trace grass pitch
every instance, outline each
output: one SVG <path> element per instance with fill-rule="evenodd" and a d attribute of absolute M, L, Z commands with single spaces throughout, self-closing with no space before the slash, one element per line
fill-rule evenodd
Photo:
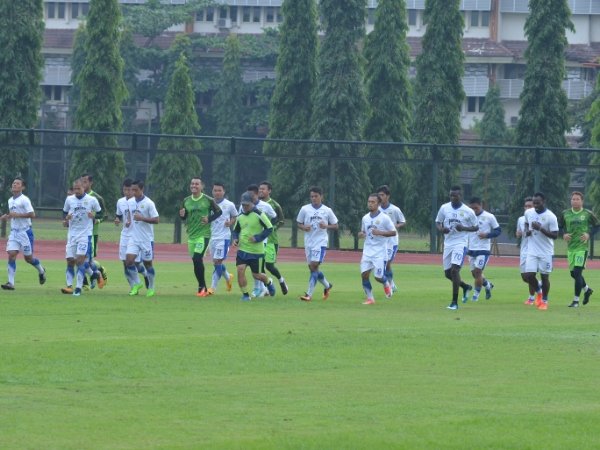
<path fill-rule="evenodd" d="M 191 264 L 157 263 L 157 297 L 129 297 L 119 264 L 109 263 L 109 283 L 104 290 L 89 292 L 78 298 L 58 293 L 64 281 L 64 264 L 49 263 L 49 282 L 39 287 L 36 272 L 19 259 L 16 292 L 0 292 L 0 449 L 81 449 L 85 448 L 152 449 L 242 448 L 246 449 L 431 448 L 582 449 L 599 447 L 600 391 L 597 378 L 600 356 L 600 278 L 594 270 L 585 272 L 589 284 L 599 289 L 588 306 L 574 310 L 566 307 L 572 296 L 572 282 L 565 269 L 553 272 L 550 310 L 544 312 L 522 305 L 526 291 L 516 268 L 495 268 L 492 261 L 487 274 L 496 286 L 491 300 L 465 304 L 456 312 L 446 310 L 451 289 L 438 266 L 396 265 L 395 272 L 400 291 L 390 300 L 385 300 L 381 287 L 376 285 L 376 305 L 364 306 L 357 264 L 324 264 L 323 271 L 334 284 L 330 300 L 302 303 L 296 297 L 304 292 L 308 273 L 304 264 L 279 264 L 290 285 L 290 294 L 242 304 L 238 288 L 204 299 L 196 298 Z"/>

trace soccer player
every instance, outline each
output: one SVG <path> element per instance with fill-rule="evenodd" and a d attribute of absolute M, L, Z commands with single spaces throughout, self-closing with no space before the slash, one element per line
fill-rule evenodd
<path fill-rule="evenodd" d="M 542 301 L 542 296 L 541 281 L 536 279 L 538 287 L 532 291 L 529 285 L 529 281 L 526 275 L 525 265 L 527 253 L 527 247 L 529 238 L 526 236 L 525 221 L 525 215 L 519 217 L 517 222 L 516 233 L 515 232 L 516 237 L 520 239 L 520 266 L 521 278 L 528 286 L 529 296 L 524 303 L 526 305 L 534 305 L 535 303 L 536 296 L 539 296 L 538 303 Z M 524 211 L 533 208 L 533 197 L 525 197 L 524 204 Z"/>
<path fill-rule="evenodd" d="M 358 237 L 365 238 L 360 266 L 363 289 L 366 295 L 366 299 L 363 304 L 370 305 L 375 303 L 370 277 L 371 272 L 374 271 L 374 277 L 378 282 L 383 284 L 385 295 L 389 299 L 392 295 L 392 289 L 387 276 L 386 265 L 388 258 L 388 238 L 392 237 L 397 234 L 396 227 L 391 218 L 380 210 L 381 199 L 377 193 L 369 194 L 367 205 L 369 212 L 362 218 L 360 236 Z"/>
<path fill-rule="evenodd" d="M 474 279 L 474 292 L 472 298 L 474 302 L 478 301 L 482 286 L 486 290 L 486 300 L 491 298 L 494 285 L 483 276 L 483 272 L 488 262 L 491 251 L 491 240 L 501 234 L 501 228 L 493 214 L 483 209 L 481 199 L 477 197 L 473 197 L 469 202 L 469 206 L 475 213 L 478 223 L 478 231 L 469 234 L 468 252 L 470 263 L 471 272 Z M 468 299 L 468 292 L 461 301 L 465 304 Z"/>
<path fill-rule="evenodd" d="M 11 187 L 12 196 L 8 201 L 8 212 L 0 217 L 4 221 L 10 219 L 11 232 L 7 240 L 6 249 L 8 256 L 8 262 L 7 266 L 8 274 L 8 282 L 0 286 L 3 290 L 15 290 L 16 260 L 19 252 L 22 251 L 25 261 L 32 266 L 38 271 L 39 283 L 43 285 L 46 281 L 46 271 L 38 259 L 34 257 L 33 253 L 34 245 L 34 237 L 31 225 L 31 219 L 35 217 L 35 213 L 30 200 L 23 192 L 25 188 L 25 183 L 24 179 L 20 177 L 16 177 L 13 181 Z"/>
<path fill-rule="evenodd" d="M 304 243 L 306 256 L 310 273 L 308 288 L 305 294 L 299 298 L 303 301 L 311 301 L 317 282 L 320 282 L 324 287 L 323 300 L 328 299 L 331 290 L 333 286 L 325 277 L 323 273 L 320 269 L 321 264 L 324 260 L 328 243 L 328 229 L 338 230 L 338 220 L 331 208 L 328 207 L 322 203 L 323 197 L 323 192 L 320 187 L 314 186 L 309 189 L 310 195 L 310 203 L 303 206 L 298 213 L 296 221 L 300 230 L 304 231 Z"/>
<path fill-rule="evenodd" d="M 572 303 L 568 306 L 574 308 L 579 307 L 580 294 L 583 289 L 584 294 L 583 305 L 588 304 L 593 291 L 587 284 L 583 276 L 588 253 L 588 246 L 591 232 L 593 227 L 597 227 L 600 223 L 598 219 L 593 212 L 583 207 L 584 195 L 580 192 L 576 191 L 571 194 L 571 208 L 565 210 L 559 215 L 558 220 L 559 229 L 563 230 L 563 238 L 567 243 L 567 253 L 569 264 L 569 268 L 571 276 L 574 280 L 574 297 Z"/>
<path fill-rule="evenodd" d="M 185 198 L 182 203 L 179 213 L 180 217 L 186 222 L 186 229 L 188 236 L 188 250 L 193 263 L 194 273 L 198 283 L 198 290 L 196 295 L 199 297 L 206 297 L 210 295 L 207 289 L 205 278 L 205 269 L 203 258 L 209 244 L 211 233 L 211 227 L 210 223 L 220 217 L 222 213 L 220 208 L 213 199 L 203 193 L 203 184 L 200 177 L 193 177 L 190 182 L 190 189 L 191 195 Z"/>
<path fill-rule="evenodd" d="M 530 292 L 538 287 L 536 272 L 540 272 L 542 284 L 542 300 L 536 299 L 536 307 L 541 310 L 548 310 L 548 295 L 550 291 L 550 286 L 549 275 L 552 271 L 553 266 L 554 244 L 554 240 L 557 239 L 559 230 L 557 218 L 552 211 L 548 210 L 545 206 L 545 197 L 543 193 L 539 192 L 533 195 L 533 209 L 528 209 L 525 213 L 525 235 L 529 238 L 527 246 L 527 253 L 525 266 L 526 274 L 530 288 Z"/>
<path fill-rule="evenodd" d="M 281 206 L 271 197 L 272 189 L 272 184 L 268 181 L 262 181 L 259 185 L 258 198 L 271 206 L 276 213 L 276 218 L 272 222 L 274 226 L 274 230 L 269 236 L 265 248 L 265 266 L 267 270 L 279 280 L 280 287 L 283 295 L 287 295 L 288 291 L 288 288 L 284 278 L 281 274 L 279 270 L 275 265 L 279 248 L 277 231 L 284 223 L 284 215 Z"/>
<path fill-rule="evenodd" d="M 93 180 L 93 176 L 87 173 L 80 177 L 85 193 L 97 199 L 101 209 L 101 211 L 94 220 L 93 227 L 92 255 L 94 264 L 96 265 L 101 274 L 105 283 L 107 280 L 107 270 L 96 260 L 99 236 L 99 224 L 103 222 L 108 216 L 108 214 L 103 197 L 96 192 L 92 190 Z M 87 279 L 84 278 L 84 286 L 87 285 Z"/>
<path fill-rule="evenodd" d="M 241 195 L 241 203 L 243 211 L 238 217 L 233 232 L 233 245 L 239 247 L 237 254 L 236 261 L 238 280 L 238 284 L 242 293 L 241 301 L 250 301 L 250 297 L 245 272 L 247 267 L 250 267 L 254 279 L 261 280 L 266 286 L 269 292 L 269 295 L 274 296 L 276 292 L 274 284 L 266 275 L 260 272 L 259 265 L 260 261 L 264 256 L 264 246 L 263 241 L 273 232 L 273 227 L 269 219 L 265 213 L 258 210 L 250 193 L 247 192 Z"/>
<path fill-rule="evenodd" d="M 382 185 L 377 189 L 377 193 L 380 199 L 381 199 L 380 210 L 389 216 L 398 232 L 402 227 L 406 226 L 406 220 L 404 215 L 400 208 L 390 203 L 391 193 L 387 185 Z M 393 272 L 391 266 L 398 249 L 399 237 L 397 232 L 396 234 L 388 239 L 388 244 L 386 270 L 386 276 L 392 287 L 392 291 L 396 292 L 397 288 L 393 278 Z"/>
<path fill-rule="evenodd" d="M 445 277 L 452 282 L 452 298 L 451 303 L 447 308 L 451 310 L 458 310 L 458 296 L 459 288 L 463 288 L 463 297 L 468 296 L 468 292 L 473 287 L 461 281 L 460 272 L 467 249 L 469 233 L 478 230 L 477 217 L 472 209 L 462 203 L 462 191 L 460 186 L 452 186 L 449 194 L 450 202 L 444 204 L 440 207 L 436 219 L 436 225 L 438 230 L 444 234 L 443 268 L 444 268 Z"/>
<path fill-rule="evenodd" d="M 63 225 L 68 226 L 68 233 L 66 249 L 67 269 L 66 277 L 67 287 L 62 289 L 62 293 L 71 293 L 75 296 L 81 296 L 83 281 L 86 275 L 90 276 L 90 287 L 94 288 L 96 280 L 101 289 L 104 285 L 104 280 L 92 259 L 92 243 L 93 223 L 101 209 L 97 199 L 85 193 L 82 180 L 78 179 L 73 184 L 73 195 L 67 196 L 63 209 Z M 73 280 L 76 276 L 76 287 L 72 291 Z M 75 264 L 78 270 L 75 275 Z"/>
<path fill-rule="evenodd" d="M 259 189 L 258 184 L 252 184 L 247 186 L 247 192 L 250 194 L 255 205 L 258 210 L 265 213 L 271 222 L 277 220 L 277 214 L 269 203 L 261 200 L 258 195 Z M 268 292 L 263 282 L 255 278 L 254 283 L 254 289 L 251 296 L 258 297 L 269 295 Z M 261 273 L 264 273 L 264 257 L 260 262 Z M 240 214 L 244 211 L 240 204 L 239 212 Z M 266 246 L 267 240 L 266 238 L 264 243 Z"/>
<path fill-rule="evenodd" d="M 140 282 L 137 266 L 136 268 L 136 260 L 140 255 L 147 272 L 148 282 L 146 297 L 153 297 L 155 294 L 155 271 L 153 264 L 154 225 L 159 223 L 159 215 L 153 201 L 144 195 L 144 185 L 143 181 L 137 180 L 131 184 L 131 197 L 128 202 L 130 221 L 126 222 L 126 226 L 132 227 L 131 234 L 126 251 L 126 259 L 127 277 L 131 287 L 129 295 L 134 296 L 139 294 L 139 290 L 145 285 Z"/>
<path fill-rule="evenodd" d="M 122 187 L 124 196 L 120 198 L 117 202 L 114 222 L 116 226 L 122 225 L 119 246 L 119 258 L 123 263 L 124 273 L 127 280 L 130 284 L 130 288 L 134 287 L 131 283 L 132 281 L 128 276 L 126 262 L 126 254 L 128 242 L 131 237 L 131 217 L 128 205 L 128 200 L 132 197 L 131 188 L 133 181 L 129 178 L 124 180 Z M 141 254 L 136 259 L 136 265 L 138 272 L 144 276 L 146 288 L 148 287 L 148 279 L 145 267 L 141 261 Z"/>
<path fill-rule="evenodd" d="M 231 238 L 231 226 L 235 224 L 237 216 L 237 210 L 234 203 L 225 198 L 225 189 L 224 184 L 217 182 L 213 184 L 212 192 L 213 198 L 223 213 L 218 218 L 211 222 L 211 235 L 209 247 L 213 260 L 214 269 L 212 277 L 211 288 L 208 289 L 208 293 L 212 295 L 216 292 L 218 282 L 221 277 L 225 277 L 227 293 L 231 291 L 234 278 L 234 275 L 229 273 L 223 263 L 227 257 Z"/>

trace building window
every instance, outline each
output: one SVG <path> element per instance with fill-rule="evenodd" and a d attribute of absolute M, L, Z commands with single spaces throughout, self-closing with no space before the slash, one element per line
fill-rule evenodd
<path fill-rule="evenodd" d="M 415 9 L 409 9 L 408 12 L 408 25 L 411 26 L 416 26 L 417 24 L 417 10 Z"/>
<path fill-rule="evenodd" d="M 485 97 L 467 97 L 467 112 L 472 113 L 483 112 L 483 109 L 485 101 Z"/>
<path fill-rule="evenodd" d="M 525 75 L 525 64 L 505 64 L 504 67 L 504 79 L 524 79 Z"/>
<path fill-rule="evenodd" d="M 52 19 L 55 18 L 56 12 L 56 7 L 55 3 L 46 3 L 46 16 L 48 19 Z"/>
<path fill-rule="evenodd" d="M 229 10 L 230 18 L 232 23 L 237 23 L 238 17 L 238 10 L 237 6 L 230 6 Z"/>
<path fill-rule="evenodd" d="M 44 94 L 46 101 L 59 102 L 63 101 L 62 95 L 63 97 L 63 86 L 59 86 L 43 85 Z"/>
<path fill-rule="evenodd" d="M 273 23 L 275 20 L 274 8 L 272 7 L 267 7 L 266 10 L 266 22 L 269 23 Z"/>
<path fill-rule="evenodd" d="M 489 23 L 490 15 L 489 11 L 470 11 L 470 19 L 469 23 L 470 27 L 489 27 Z"/>
<path fill-rule="evenodd" d="M 250 22 L 251 12 L 252 7 L 244 6 L 243 9 L 243 16 L 242 18 L 243 22 Z"/>
<path fill-rule="evenodd" d="M 79 17 L 79 3 L 72 3 L 71 6 L 71 18 L 76 19 Z"/>
<path fill-rule="evenodd" d="M 259 7 L 253 7 L 253 22 L 258 23 L 261 21 L 261 8 Z"/>
<path fill-rule="evenodd" d="M 369 9 L 368 10 L 367 23 L 370 25 L 374 25 L 375 23 L 375 12 L 376 10 L 372 8 L 371 8 Z"/>
<path fill-rule="evenodd" d="M 283 17 L 280 6 L 279 8 L 276 9 L 276 19 L 278 23 L 282 23 L 283 21 Z"/>
<path fill-rule="evenodd" d="M 60 19 L 65 19 L 66 4 L 62 2 L 60 2 L 56 5 L 58 5 L 57 12 L 57 17 Z"/>
<path fill-rule="evenodd" d="M 214 22 L 214 8 L 210 7 L 208 7 L 207 9 L 206 7 L 205 21 L 208 22 Z"/>
<path fill-rule="evenodd" d="M 222 19 L 226 19 L 227 17 L 228 11 L 227 7 L 220 7 L 219 10 L 219 18 Z"/>

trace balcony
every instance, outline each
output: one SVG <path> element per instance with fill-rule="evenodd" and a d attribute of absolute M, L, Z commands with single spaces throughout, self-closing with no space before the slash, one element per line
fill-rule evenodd
<path fill-rule="evenodd" d="M 562 86 L 566 92 L 569 100 L 580 100 L 591 94 L 594 88 L 593 84 L 584 80 L 568 79 L 563 81 Z M 507 99 L 518 99 L 523 89 L 524 83 L 524 79 L 498 79 L 496 82 L 500 89 L 500 97 Z"/>

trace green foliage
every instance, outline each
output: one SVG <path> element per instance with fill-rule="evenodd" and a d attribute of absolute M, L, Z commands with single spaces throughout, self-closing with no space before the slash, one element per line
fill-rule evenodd
<path fill-rule="evenodd" d="M 240 136 L 242 132 L 243 114 L 243 85 L 241 61 L 240 46 L 237 35 L 231 34 L 227 38 L 220 84 L 214 99 L 214 114 L 217 120 L 217 136 Z M 231 161 L 229 157 L 222 155 L 215 155 L 213 162 L 213 174 L 230 174 Z M 222 151 L 226 151 L 230 148 L 228 141 L 215 144 L 216 148 Z M 228 177 L 227 182 L 230 191 L 235 191 L 234 180 Z"/>
<path fill-rule="evenodd" d="M 0 128 L 34 128 L 38 120 L 37 115 L 41 98 L 40 84 L 42 77 L 43 59 L 41 53 L 44 29 L 42 0 L 24 0 L 20 1 L 4 1 L 0 3 Z M 10 186 L 14 177 L 18 175 L 27 176 L 28 151 L 21 148 L 5 149 L 0 159 L 0 193 L 2 202 L 10 195 Z M 26 143 L 26 136 L 12 135 L 10 141 L 17 143 Z"/>
<path fill-rule="evenodd" d="M 284 21 L 280 28 L 280 42 L 276 68 L 276 83 L 272 98 L 269 119 L 269 138 L 290 139 L 309 139 L 312 134 L 313 97 L 316 83 L 316 58 L 318 41 L 317 32 L 317 12 L 315 0 L 285 0 L 282 5 Z M 293 216 L 296 212 L 296 206 L 306 199 L 306 193 L 296 188 L 302 184 L 306 163 L 304 159 L 287 159 L 273 158 L 271 162 L 270 178 L 277 192 L 277 198 L 287 216 Z M 265 155 L 302 155 L 308 150 L 305 146 L 289 143 L 283 144 L 267 143 L 264 149 Z"/>
<path fill-rule="evenodd" d="M 415 116 L 413 130 L 413 140 L 417 142 L 436 144 L 457 144 L 461 133 L 460 114 L 465 96 L 462 83 L 462 78 L 464 71 L 464 54 L 462 50 L 462 39 L 464 22 L 459 0 L 450 0 L 442 2 L 435 0 L 426 0 L 424 15 L 426 30 L 422 40 L 422 52 L 416 59 L 417 74 L 415 88 Z M 421 206 L 423 198 L 431 198 L 432 175 L 438 179 L 438 204 L 445 200 L 450 186 L 457 183 L 458 167 L 451 163 L 440 163 L 438 173 L 433 175 L 431 165 L 420 166 L 416 171 L 417 175 L 414 187 L 421 194 L 413 197 L 409 208 L 416 212 L 414 223 L 422 230 L 428 229 L 433 219 L 429 211 Z M 421 147 L 414 150 L 415 158 L 452 161 L 460 158 L 460 151 L 456 149 L 446 149 L 442 152 L 433 148 Z"/>
<path fill-rule="evenodd" d="M 153 160 L 149 173 L 148 182 L 151 187 L 157 187 L 152 192 L 152 196 L 162 217 L 176 218 L 181 201 L 188 193 L 188 182 L 193 176 L 201 177 L 202 167 L 199 159 L 194 153 L 200 150 L 199 142 L 195 139 L 175 138 L 166 138 L 162 137 L 159 144 L 159 150 Z M 165 104 L 165 113 L 161 122 L 161 133 L 166 134 L 194 136 L 200 129 L 194 103 L 194 93 L 187 58 L 182 52 L 173 72 Z M 193 152 L 191 153 L 174 153 L 172 152 Z"/>
<path fill-rule="evenodd" d="M 366 61 L 365 70 L 365 81 L 369 110 L 364 132 L 364 139 L 371 141 L 406 142 L 410 141 L 410 127 L 412 116 L 411 93 L 412 87 L 408 77 L 410 62 L 409 48 L 406 39 L 408 29 L 405 0 L 380 0 L 376 9 L 374 30 L 367 36 L 364 52 Z M 369 150 L 369 156 L 379 158 L 379 162 L 369 162 L 369 172 L 370 178 L 374 185 L 387 184 L 394 194 L 394 202 L 404 206 L 406 193 L 411 185 L 412 170 L 404 163 L 386 163 L 389 157 L 406 158 L 409 152 L 405 146 L 384 147 L 374 147 Z"/>
<path fill-rule="evenodd" d="M 318 78 L 313 113 L 314 139 L 361 140 L 366 106 L 361 59 L 358 43 L 365 36 L 365 0 L 350 0 L 342 4 L 335 0 L 324 0 L 319 3 L 321 22 L 326 30 L 318 55 Z M 368 167 L 366 163 L 345 160 L 337 162 L 335 169 L 328 160 L 314 160 L 306 167 L 303 185 L 298 186 L 304 195 L 308 196 L 308 187 L 314 184 L 322 186 L 329 195 L 329 206 L 333 207 L 343 228 L 347 228 L 355 235 L 360 229 L 359 217 L 364 208 L 366 197 L 371 188 L 371 184 L 368 178 Z M 314 154 L 334 156 L 353 156 L 366 154 L 364 149 L 342 145 L 332 145 L 325 153 L 322 148 L 309 151 Z M 327 181 L 332 174 L 336 174 L 335 193 L 330 191 Z"/>
<path fill-rule="evenodd" d="M 571 14 L 566 0 L 531 0 L 529 4 L 530 12 L 525 24 L 525 31 L 528 41 L 528 47 L 525 53 L 527 63 L 523 90 L 520 97 L 521 105 L 516 133 L 516 145 L 523 146 L 567 147 L 565 135 L 569 128 L 567 113 L 567 97 L 562 87 L 565 71 L 565 50 L 567 43 L 566 30 L 575 31 L 570 18 Z M 540 175 L 539 186 L 535 186 L 530 167 L 524 165 L 534 161 L 533 151 L 524 151 L 519 160 L 524 169 L 517 175 L 513 211 L 519 211 L 524 197 L 532 194 L 534 190 L 540 190 L 546 194 L 548 209 L 560 211 L 563 207 L 570 178 L 569 163 L 574 161 L 573 157 L 565 153 L 541 152 L 540 163 L 556 164 L 555 166 L 543 168 Z"/>
<path fill-rule="evenodd" d="M 592 95 L 594 99 L 586 116 L 586 121 L 590 130 L 590 143 L 592 147 L 600 149 L 600 77 L 597 77 L 595 88 Z M 590 169 L 588 172 L 589 191 L 587 199 L 596 214 L 600 213 L 600 169 Z M 596 165 L 600 165 L 600 153 L 595 153 L 592 157 L 590 163 Z"/>
<path fill-rule="evenodd" d="M 513 178 L 514 169 L 501 164 L 514 161 L 514 153 L 504 149 L 496 148 L 489 149 L 485 148 L 478 159 L 487 162 L 482 166 L 478 166 L 472 184 L 474 188 L 474 195 L 481 197 L 485 204 L 485 208 L 490 210 L 505 209 L 511 202 L 510 184 L 506 181 Z M 498 86 L 494 85 L 490 87 L 485 98 L 483 119 L 476 126 L 482 144 L 503 146 L 510 144 L 510 135 L 505 122 L 505 111 L 502 105 Z"/>
<path fill-rule="evenodd" d="M 94 0 L 90 5 L 83 45 L 85 58 L 78 73 L 73 75 L 79 94 L 79 103 L 75 114 L 74 127 L 79 130 L 102 132 L 116 132 L 121 130 L 122 124 L 121 106 L 127 95 L 123 77 L 123 68 L 124 64 L 119 51 L 120 35 L 120 8 L 117 0 Z M 72 157 L 70 175 L 72 180 L 86 171 L 94 175 L 94 190 L 100 193 L 109 205 L 113 205 L 121 195 L 120 188 L 125 172 L 125 163 L 122 153 L 103 150 L 117 147 L 116 136 L 109 134 L 87 134 L 79 137 L 79 145 L 96 147 L 92 150 L 75 151 Z"/>

